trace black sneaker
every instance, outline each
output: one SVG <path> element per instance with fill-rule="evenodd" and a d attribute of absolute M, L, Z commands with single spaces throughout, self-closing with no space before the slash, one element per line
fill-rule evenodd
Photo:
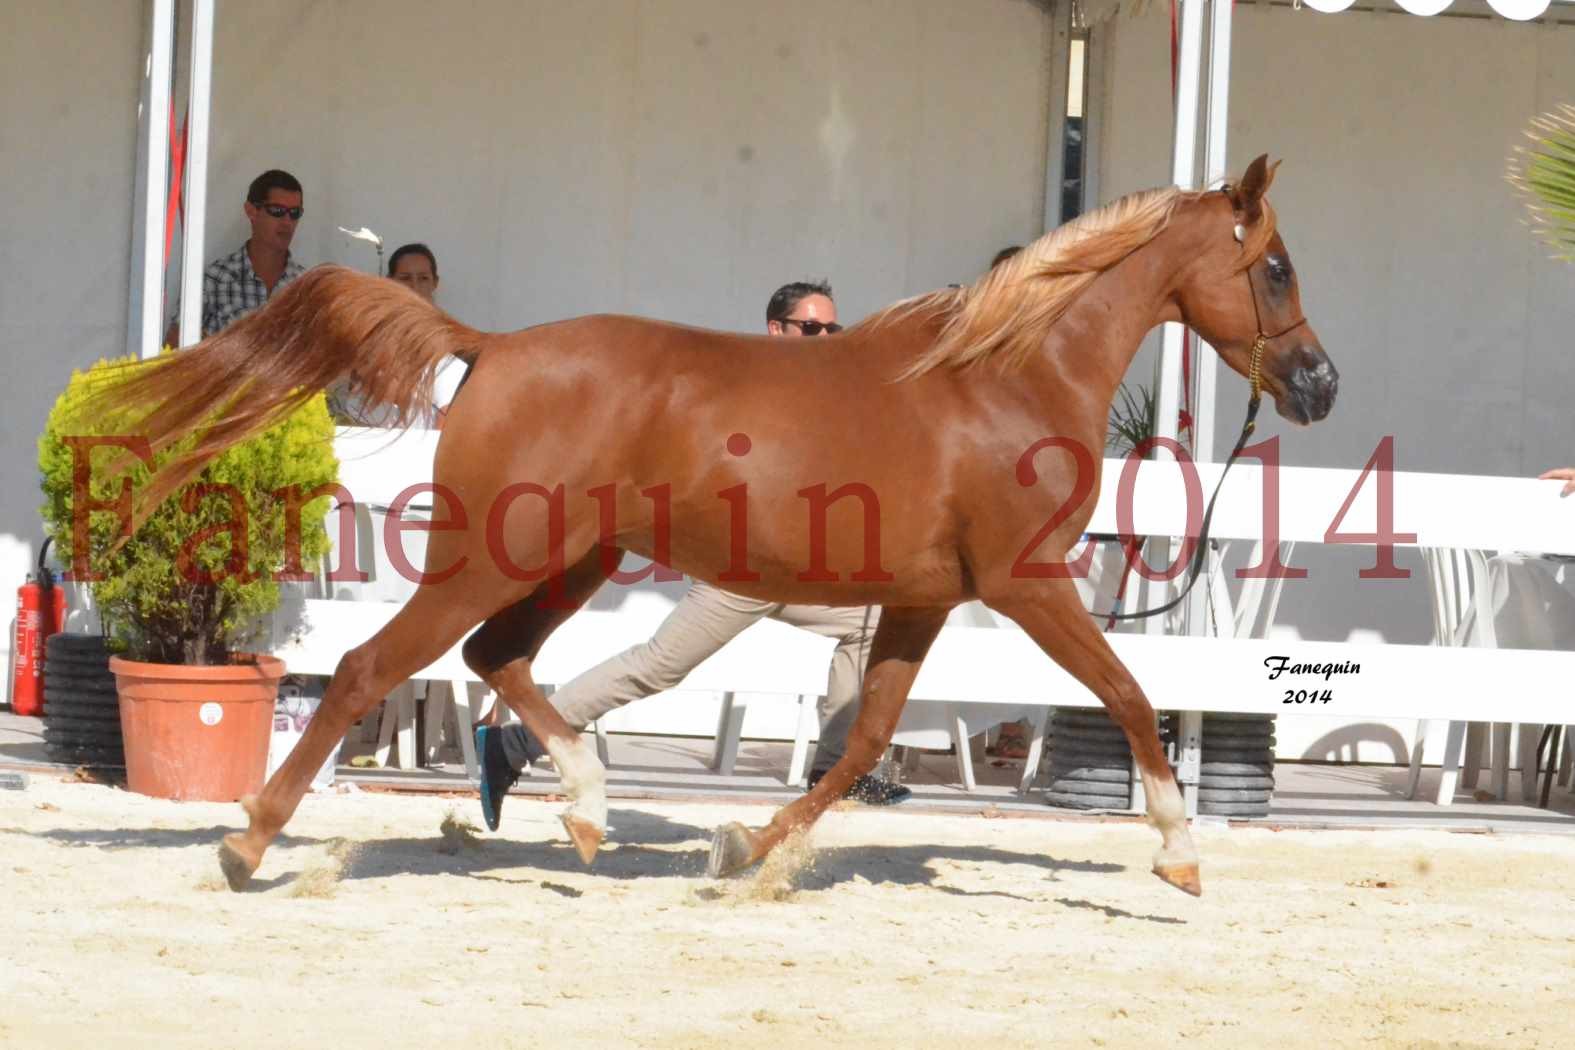
<path fill-rule="evenodd" d="M 520 773 L 512 768 L 505 755 L 498 728 L 482 725 L 475 729 L 475 739 L 480 775 L 479 792 L 484 819 L 489 830 L 496 831 L 500 825 L 501 807 L 506 794 L 519 778 Z"/>
<path fill-rule="evenodd" d="M 873 806 L 886 806 L 900 804 L 911 797 L 912 791 L 905 786 L 871 775 L 859 775 L 842 797 Z M 812 789 L 827 771 L 821 770 L 812 772 L 807 779 L 807 786 Z"/>

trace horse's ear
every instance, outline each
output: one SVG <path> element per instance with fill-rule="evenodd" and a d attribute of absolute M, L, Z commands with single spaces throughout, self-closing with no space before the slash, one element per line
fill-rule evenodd
<path fill-rule="evenodd" d="M 1232 188 L 1230 192 L 1233 208 L 1247 225 L 1256 223 L 1262 215 L 1261 201 L 1273 180 L 1275 172 L 1280 162 L 1276 161 L 1272 166 L 1268 162 L 1268 155 L 1264 154 L 1256 158 L 1249 166 L 1240 183 Z"/>

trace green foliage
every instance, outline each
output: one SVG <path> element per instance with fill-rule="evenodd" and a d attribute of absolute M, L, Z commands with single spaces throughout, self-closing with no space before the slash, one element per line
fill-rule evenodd
<path fill-rule="evenodd" d="M 1112 407 L 1106 446 L 1119 458 L 1124 458 L 1156 432 L 1157 401 L 1151 389 L 1140 385 L 1135 394 L 1124 382 L 1118 392 L 1118 400 Z"/>
<path fill-rule="evenodd" d="M 1507 177 L 1514 186 L 1529 198 L 1527 204 L 1534 232 L 1555 250 L 1555 258 L 1575 262 L 1575 107 L 1566 104 L 1557 111 L 1534 119 L 1525 132 L 1533 145 L 1518 147 L 1510 159 Z"/>
<path fill-rule="evenodd" d="M 91 456 L 90 495 L 96 503 L 110 504 L 121 497 L 128 477 L 135 492 L 147 483 L 151 471 L 140 463 L 121 477 L 108 478 L 110 466 L 126 451 L 123 444 L 88 449 L 67 440 L 136 433 L 127 421 L 85 411 L 88 394 L 102 383 L 113 383 L 124 361 L 101 361 L 86 373 L 76 372 L 53 408 L 37 444 L 45 500 L 40 513 L 62 563 L 73 567 L 85 556 L 96 606 L 113 634 L 124 643 L 129 657 L 153 662 L 202 664 L 224 662 L 260 617 L 278 607 L 281 586 L 274 575 L 287 567 L 287 491 L 307 493 L 338 480 L 338 462 L 333 449 L 334 427 L 321 394 L 284 421 L 221 454 L 191 483 L 159 506 L 123 547 L 111 550 L 123 527 L 124 515 L 105 510 L 87 512 L 87 552 L 75 549 L 73 473 L 76 458 Z M 310 570 L 329 548 L 324 522 L 331 498 L 325 494 L 304 505 L 295 532 L 299 536 L 300 564 Z M 161 453 L 154 462 L 161 464 L 193 446 L 192 438 Z M 202 486 L 231 486 L 216 492 Z M 245 505 L 239 513 L 233 494 Z"/>

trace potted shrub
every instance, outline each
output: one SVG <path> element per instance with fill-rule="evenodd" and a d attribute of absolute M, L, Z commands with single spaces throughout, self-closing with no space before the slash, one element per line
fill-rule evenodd
<path fill-rule="evenodd" d="M 321 394 L 283 421 L 223 453 L 124 540 L 134 488 L 148 481 L 147 463 L 112 479 L 107 468 L 130 448 L 125 421 L 85 411 L 90 392 L 116 380 L 123 362 L 103 361 L 86 372 L 76 372 L 51 411 L 38 445 L 45 529 L 74 578 L 90 587 L 116 656 L 110 661 L 117 683 L 130 789 L 161 797 L 233 801 L 262 787 L 282 661 L 245 649 L 279 603 L 282 578 L 304 578 L 329 548 L 324 519 L 330 496 L 304 497 L 338 480 L 333 425 Z M 159 465 L 191 448 L 192 438 L 161 451 L 152 462 Z"/>

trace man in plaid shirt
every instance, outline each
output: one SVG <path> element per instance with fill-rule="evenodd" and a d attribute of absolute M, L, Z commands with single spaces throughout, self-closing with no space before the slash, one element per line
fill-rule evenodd
<path fill-rule="evenodd" d="M 252 237 L 235 252 L 210 262 L 203 275 L 202 338 L 212 336 L 239 318 L 263 306 L 276 291 L 305 271 L 288 250 L 302 214 L 303 190 L 298 180 L 287 172 L 275 169 L 264 172 L 251 182 L 243 209 L 251 225 Z M 167 341 L 174 344 L 173 334 Z"/>

